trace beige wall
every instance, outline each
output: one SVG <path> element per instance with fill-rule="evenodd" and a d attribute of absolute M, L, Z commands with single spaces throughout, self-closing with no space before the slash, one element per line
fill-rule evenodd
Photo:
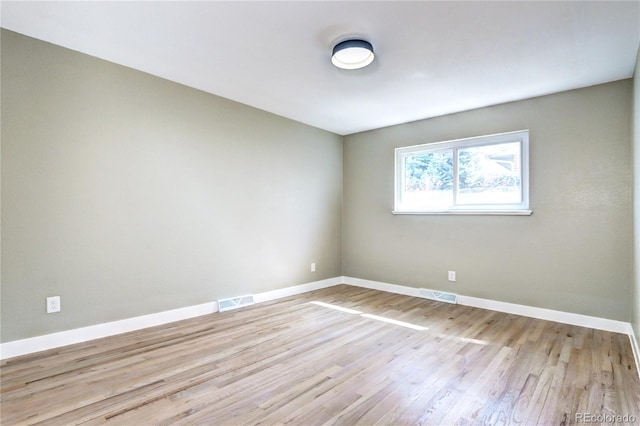
<path fill-rule="evenodd" d="M 631 114 L 632 91 L 634 100 L 635 168 L 640 167 L 640 87 L 629 80 L 386 128 L 345 137 L 341 137 L 167 81 L 2 30 L 2 186 L 1 227 L 2 235 L 1 342 L 9 341 L 212 301 L 216 298 L 264 291 L 341 275 L 456 292 L 462 294 L 627 321 L 633 317 L 636 333 L 640 335 L 640 279 L 631 266 L 640 264 L 640 206 L 632 215 Z M 516 130 L 531 129 L 531 200 L 534 216 L 392 216 L 393 197 L 393 151 L 394 147 Z M 43 313 L 46 296 L 62 295 L 62 313 L 49 315 Z M 446 270 L 457 270 L 458 280 L 454 285 L 446 281 Z M 632 223 L 636 220 L 636 252 L 632 259 Z M 634 190 L 637 207 L 640 197 L 640 179 L 636 173 Z M 309 263 L 317 262 L 318 272 L 310 273 Z"/>
<path fill-rule="evenodd" d="M 466 295 L 626 321 L 630 318 L 632 228 L 630 138 L 631 79 L 618 82 L 430 119 L 348 136 L 344 148 L 343 275 L 404 285 L 450 291 Z M 481 216 L 393 215 L 394 148 L 398 147 L 517 130 L 530 128 L 530 198 L 533 216 Z M 457 283 L 447 282 L 447 270 L 457 270 Z"/>
<path fill-rule="evenodd" d="M 2 342 L 9 341 L 208 302 L 223 297 L 254 293 L 341 275 L 342 137 L 126 68 L 3 30 L 2 44 Z M 45 297 L 54 295 L 62 296 L 62 313 L 45 315 Z M 310 262 L 317 262 L 317 272 L 310 273 Z"/>
<path fill-rule="evenodd" d="M 639 48 L 636 60 L 633 89 L 633 117 L 632 121 L 633 129 L 633 160 L 634 182 L 633 188 L 634 198 L 634 266 L 633 291 L 631 299 L 632 305 L 632 324 L 634 328 L 635 335 L 640 339 L 640 48 Z"/>

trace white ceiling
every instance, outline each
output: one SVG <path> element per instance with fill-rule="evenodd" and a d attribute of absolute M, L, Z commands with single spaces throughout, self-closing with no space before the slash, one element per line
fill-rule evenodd
<path fill-rule="evenodd" d="M 355 2 L 232 1 L 222 2 L 1 2 L 1 25 L 5 28 L 111 61 L 343 135 L 380 127 L 632 77 L 640 39 L 640 1 L 496 2 L 401 2 L 397 1 Z M 350 71 L 335 69 L 330 62 L 332 45 L 348 36 L 361 36 L 373 43 L 377 60 L 368 68 Z"/>

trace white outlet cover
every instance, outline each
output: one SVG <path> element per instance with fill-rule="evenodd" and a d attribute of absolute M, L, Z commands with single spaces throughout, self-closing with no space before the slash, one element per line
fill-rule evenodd
<path fill-rule="evenodd" d="M 52 297 L 47 297 L 46 302 L 47 300 L 47 313 L 53 313 L 60 312 L 61 310 L 61 301 L 60 296 L 56 296 Z"/>
<path fill-rule="evenodd" d="M 455 282 L 456 280 L 456 272 L 454 271 L 448 271 L 448 280 L 451 281 Z"/>

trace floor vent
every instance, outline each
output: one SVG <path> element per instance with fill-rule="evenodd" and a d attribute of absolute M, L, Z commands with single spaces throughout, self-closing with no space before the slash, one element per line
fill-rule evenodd
<path fill-rule="evenodd" d="M 457 304 L 457 298 L 458 298 L 457 294 L 450 293 L 437 291 L 428 289 L 424 289 L 420 288 L 418 293 L 419 297 L 420 297 L 432 300 L 444 302 L 448 303 Z"/>
<path fill-rule="evenodd" d="M 218 305 L 218 311 L 222 312 L 243 307 L 255 304 L 254 300 L 253 295 L 246 295 L 248 296 L 232 297 L 233 298 L 220 299 L 217 301 Z"/>

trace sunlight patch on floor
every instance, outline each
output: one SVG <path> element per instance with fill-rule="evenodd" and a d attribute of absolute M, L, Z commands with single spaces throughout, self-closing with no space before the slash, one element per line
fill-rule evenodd
<path fill-rule="evenodd" d="M 380 321 L 391 324 L 408 328 L 420 331 L 427 330 L 429 328 L 405 322 L 384 317 L 376 315 L 362 313 L 361 311 L 341 307 L 336 305 L 318 301 L 312 301 L 307 303 L 327 308 L 332 309 L 351 314 L 358 315 L 366 318 Z"/>
<path fill-rule="evenodd" d="M 344 312 L 352 314 L 362 314 L 362 312 L 355 310 L 350 309 L 327 303 L 316 301 L 312 301 L 307 303 L 312 304 Z"/>

